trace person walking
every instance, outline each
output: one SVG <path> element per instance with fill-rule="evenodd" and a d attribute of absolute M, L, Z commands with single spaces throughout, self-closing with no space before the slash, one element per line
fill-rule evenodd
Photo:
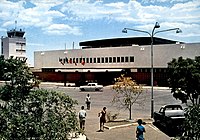
<path fill-rule="evenodd" d="M 84 106 L 81 106 L 81 109 L 78 114 L 79 118 L 80 127 L 83 131 L 85 129 L 85 125 L 86 115 L 86 111 L 84 110 Z"/>
<path fill-rule="evenodd" d="M 91 100 L 90 95 L 88 93 L 85 100 L 87 106 L 87 110 L 90 110 Z"/>
<path fill-rule="evenodd" d="M 103 110 L 98 113 L 98 117 L 100 117 L 100 128 L 99 132 L 103 132 L 104 130 L 104 123 L 106 123 L 106 107 L 103 107 Z"/>
<path fill-rule="evenodd" d="M 143 132 L 144 133 L 145 132 L 145 128 L 146 127 L 142 126 L 143 121 L 142 123 L 142 119 L 140 119 L 136 122 L 138 122 L 138 125 L 136 129 L 136 136 L 137 140 L 144 140 Z"/>

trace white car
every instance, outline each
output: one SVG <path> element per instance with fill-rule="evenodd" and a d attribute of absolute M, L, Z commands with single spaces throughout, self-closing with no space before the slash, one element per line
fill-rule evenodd
<path fill-rule="evenodd" d="M 80 86 L 79 90 L 80 89 L 82 91 L 103 91 L 103 85 L 99 85 L 96 83 L 88 83 L 88 84 L 84 86 Z"/>

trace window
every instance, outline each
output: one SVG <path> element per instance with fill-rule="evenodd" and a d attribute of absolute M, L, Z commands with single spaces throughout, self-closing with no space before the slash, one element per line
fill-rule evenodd
<path fill-rule="evenodd" d="M 22 52 L 20 53 L 25 52 L 26 52 L 26 50 L 18 49 L 16 49 L 16 52 Z"/>
<path fill-rule="evenodd" d="M 120 57 L 117 57 L 117 62 L 120 62 Z"/>
<path fill-rule="evenodd" d="M 98 56 L 97 61 L 97 63 L 100 63 L 100 58 Z"/>
<path fill-rule="evenodd" d="M 90 63 L 93 63 L 92 58 L 90 58 Z"/>
<path fill-rule="evenodd" d="M 89 63 L 89 58 L 86 58 L 86 63 Z"/>
<path fill-rule="evenodd" d="M 76 63 L 78 63 L 78 58 L 76 58 Z"/>
<path fill-rule="evenodd" d="M 104 57 L 101 57 L 101 63 L 104 63 Z"/>
<path fill-rule="evenodd" d="M 95 61 L 92 63 L 96 63 L 96 58 L 92 59 Z"/>
<path fill-rule="evenodd" d="M 21 46 L 26 45 L 26 43 L 22 42 L 16 42 L 16 45 L 20 45 Z"/>
<path fill-rule="evenodd" d="M 108 63 L 108 57 L 105 58 L 105 63 Z"/>
<path fill-rule="evenodd" d="M 72 58 L 69 58 L 69 62 L 71 65 L 72 61 Z"/>
<path fill-rule="evenodd" d="M 109 57 L 109 63 L 112 63 L 112 57 Z"/>
<path fill-rule="evenodd" d="M 76 58 L 73 58 L 73 63 L 76 63 Z"/>
<path fill-rule="evenodd" d="M 129 57 L 126 56 L 125 58 L 125 62 L 129 62 Z"/>
<path fill-rule="evenodd" d="M 130 62 L 134 62 L 134 56 L 130 56 Z"/>
<path fill-rule="evenodd" d="M 124 57 L 121 57 L 121 62 L 124 62 Z"/>
<path fill-rule="evenodd" d="M 113 63 L 116 63 L 116 57 L 113 57 Z"/>

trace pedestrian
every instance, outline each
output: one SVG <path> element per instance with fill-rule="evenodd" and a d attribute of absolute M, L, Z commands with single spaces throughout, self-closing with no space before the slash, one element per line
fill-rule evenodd
<path fill-rule="evenodd" d="M 103 107 L 103 110 L 98 113 L 98 117 L 100 117 L 100 128 L 99 132 L 103 132 L 104 130 L 104 123 L 106 123 L 106 107 Z"/>
<path fill-rule="evenodd" d="M 87 94 L 85 101 L 87 106 L 87 110 L 90 110 L 91 99 L 89 94 Z"/>
<path fill-rule="evenodd" d="M 143 133 L 145 132 L 145 128 L 146 127 L 142 126 L 143 121 L 142 123 L 142 119 L 140 119 L 136 122 L 138 122 L 138 125 L 136 131 L 136 136 L 137 140 L 144 140 L 144 138 Z"/>
<path fill-rule="evenodd" d="M 83 131 L 85 129 L 85 125 L 86 115 L 86 111 L 84 110 L 84 106 L 81 106 L 81 109 L 78 114 L 79 118 L 80 127 Z"/>

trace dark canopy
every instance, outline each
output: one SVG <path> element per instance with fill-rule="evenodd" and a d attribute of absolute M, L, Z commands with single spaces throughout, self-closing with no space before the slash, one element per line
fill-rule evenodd
<path fill-rule="evenodd" d="M 84 47 L 81 48 L 85 49 L 83 48 L 92 48 L 109 47 L 116 47 L 123 46 L 140 45 L 138 46 L 143 45 L 150 45 L 151 43 L 151 38 L 149 37 L 136 37 L 132 38 L 120 38 L 106 39 L 98 40 L 88 41 L 80 42 L 79 45 Z M 154 37 L 154 41 L 153 43 L 154 45 L 163 44 L 174 44 L 178 41 L 174 41 L 160 38 Z"/>

